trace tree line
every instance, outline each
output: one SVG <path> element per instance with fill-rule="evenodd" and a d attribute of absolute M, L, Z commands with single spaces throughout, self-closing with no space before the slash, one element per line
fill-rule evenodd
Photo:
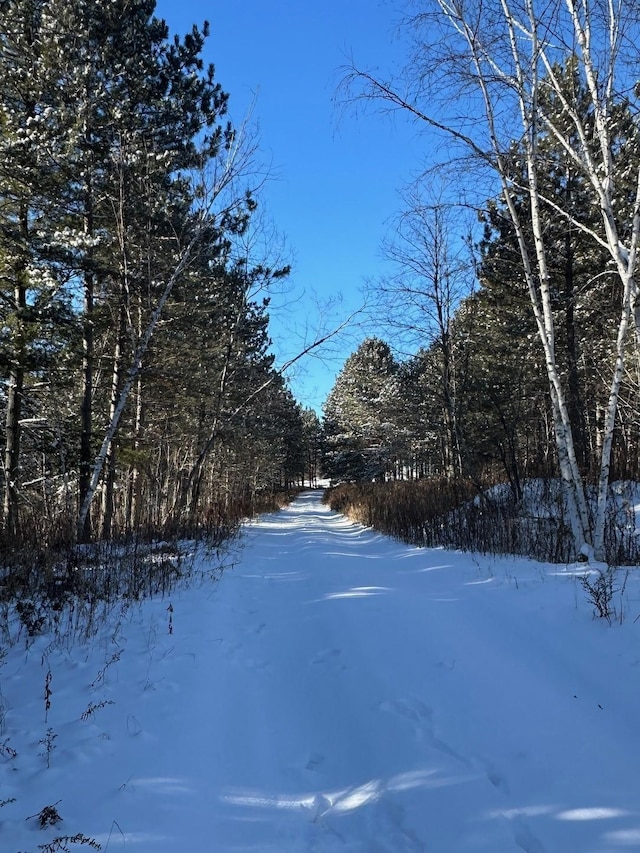
<path fill-rule="evenodd" d="M 498 198 L 488 199 L 485 209 L 474 214 L 480 224 L 480 238 L 471 246 L 456 205 L 429 198 L 429 187 L 419 185 L 406 194 L 407 206 L 384 250 L 397 271 L 373 285 L 371 295 L 378 326 L 388 328 L 388 340 L 368 336 L 346 361 L 325 403 L 326 470 L 335 480 L 400 480 L 427 477 L 470 478 L 478 483 L 508 481 L 516 499 L 521 499 L 526 478 L 559 476 L 552 403 L 513 229 Z M 555 361 L 567 391 L 567 402 L 580 469 L 589 483 L 597 482 L 609 391 L 604 378 L 614 350 L 620 293 L 616 275 L 603 251 L 595 253 L 580 230 L 566 227 L 560 216 L 549 216 L 544 229 L 554 248 L 549 274 L 552 316 L 556 333 Z M 639 480 L 640 412 L 639 351 L 632 340 L 619 392 L 620 412 L 613 433 L 611 477 L 616 480 Z M 559 197 L 567 186 L 562 171 L 549 171 L 547 194 Z M 573 203 L 585 219 L 590 212 L 584 196 Z M 628 153 L 630 171 L 639 166 L 638 154 Z M 534 242 L 529 223 L 525 236 Z"/>
<path fill-rule="evenodd" d="M 2 424 L 1 541 L 5 548 L 116 538 L 142 531 L 155 535 L 214 524 L 235 505 L 248 512 L 256 495 L 302 482 L 317 420 L 295 402 L 270 353 L 268 304 L 271 289 L 290 272 L 288 266 L 260 251 L 259 189 L 263 180 L 256 159 L 256 142 L 245 125 L 234 127 L 227 117 L 228 96 L 201 58 L 209 25 L 196 26 L 183 37 L 171 36 L 164 21 L 154 16 L 155 0 L 5 0 L 0 6 L 0 342 Z"/>
<path fill-rule="evenodd" d="M 423 469 L 475 477 L 484 470 L 499 470 L 519 495 L 524 477 L 551 473 L 561 478 L 575 554 L 602 559 L 612 479 L 637 476 L 638 418 L 638 247 L 640 240 L 640 161 L 637 68 L 640 20 L 634 3 L 566 0 L 550 5 L 528 0 L 501 0 L 480 6 L 467 0 L 432 0 L 406 19 L 412 50 L 405 75 L 392 81 L 352 65 L 344 84 L 352 96 L 404 111 L 439 140 L 444 157 L 427 175 L 445 174 L 449 185 L 446 204 L 419 189 L 405 213 L 391 249 L 402 270 L 381 288 L 389 306 L 391 295 L 407 319 L 399 318 L 400 327 L 423 328 L 422 351 L 398 368 L 388 365 L 404 402 L 413 396 L 405 418 L 395 430 L 393 417 L 383 421 L 384 432 L 396 442 L 398 462 L 383 462 L 391 476 Z M 471 245 L 470 273 L 460 261 L 461 235 L 451 231 L 452 185 L 462 204 L 476 209 L 485 233 Z M 327 418 L 343 429 L 333 413 L 341 379 L 328 403 Z M 378 434 L 364 442 L 377 449 L 383 444 Z M 384 363 L 387 355 L 373 342 Z"/>

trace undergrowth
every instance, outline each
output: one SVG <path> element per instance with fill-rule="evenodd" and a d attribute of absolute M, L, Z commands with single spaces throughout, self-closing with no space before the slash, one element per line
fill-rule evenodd
<path fill-rule="evenodd" d="M 101 690 L 123 651 L 118 641 L 121 623 L 135 603 L 149 597 L 163 597 L 200 579 L 217 578 L 224 568 L 225 547 L 233 540 L 245 518 L 283 508 L 298 491 L 276 493 L 264 492 L 222 503 L 209 510 L 205 519 L 191 526 L 164 527 L 162 531 L 138 530 L 135 535 L 115 541 L 79 545 L 65 542 L 63 534 L 45 542 L 36 530 L 18 544 L 0 541 L 0 670 L 7 659 L 7 648 L 20 642 L 41 656 L 44 684 L 32 685 L 43 703 L 45 730 L 36 747 L 42 773 L 50 773 L 56 762 L 58 733 L 49 723 L 50 711 L 56 703 L 57 675 L 48 662 L 53 649 L 69 649 L 75 645 L 106 642 L 104 664 L 88 687 L 89 691 Z M 64 833 L 36 846 L 45 853 L 69 853 L 79 847 L 101 850 L 99 841 L 81 832 Z M 16 771 L 25 753 L 13 748 L 5 720 L 6 705 L 0 679 L 0 759 Z M 40 830 L 56 829 L 62 821 L 57 800 L 24 819 Z M 115 702 L 106 696 L 94 696 L 78 718 L 78 726 L 94 721 L 97 714 Z M 24 805 L 14 797 L 0 797 L 0 808 L 14 814 L 21 811 Z M 203 548 L 214 554 L 213 569 L 205 571 L 194 556 Z M 173 633 L 173 605 L 169 604 L 168 633 Z M 104 628 L 115 614 L 114 624 L 105 635 Z"/>
<path fill-rule="evenodd" d="M 508 485 L 492 484 L 482 489 L 470 480 L 433 479 L 342 484 L 326 491 L 324 501 L 333 509 L 364 525 L 374 528 L 403 542 L 428 547 L 445 547 L 491 554 L 511 554 L 531 557 L 546 562 L 567 563 L 576 559 L 571 532 L 566 520 L 563 495 L 556 480 L 533 480 L 526 484 L 523 496 L 516 497 Z M 611 507 L 607 521 L 605 538 L 607 561 L 612 565 L 630 565 L 640 563 L 640 538 L 636 534 L 633 503 L 622 484 L 616 484 L 611 490 Z"/>
<path fill-rule="evenodd" d="M 188 585 L 194 572 L 194 557 L 197 547 L 203 547 L 214 554 L 221 566 L 225 548 L 236 536 L 244 520 L 255 515 L 280 509 L 294 497 L 295 492 L 267 492 L 235 497 L 232 501 L 219 501 L 208 509 L 205 517 L 192 524 L 167 524 L 160 530 L 141 529 L 117 540 L 75 545 L 66 535 L 40 537 L 42 530 L 23 537 L 20 543 L 0 541 L 0 649 L 21 640 L 28 646 L 36 636 L 46 635 L 67 645 L 77 641 L 84 642 L 92 637 L 115 605 L 169 594 L 179 585 Z"/>

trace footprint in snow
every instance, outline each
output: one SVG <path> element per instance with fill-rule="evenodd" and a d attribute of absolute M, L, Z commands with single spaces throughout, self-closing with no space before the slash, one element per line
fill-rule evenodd
<path fill-rule="evenodd" d="M 435 741 L 433 729 L 433 712 L 431 708 L 418 699 L 411 697 L 391 700 L 382 702 L 379 707 L 382 711 L 395 714 L 400 717 L 405 719 L 412 723 L 416 737 L 420 741 L 426 738 L 433 743 Z"/>
<path fill-rule="evenodd" d="M 420 700 L 415 698 L 402 698 L 384 702 L 380 705 L 381 710 L 393 712 L 414 722 L 422 724 L 425 720 L 427 727 L 431 728 L 433 713 L 432 709 Z"/>
<path fill-rule="evenodd" d="M 432 748 L 436 749 L 468 767 L 471 763 L 435 734 L 433 716 L 433 710 L 422 701 L 414 697 L 409 697 L 384 702 L 379 706 L 382 711 L 394 713 L 410 721 L 414 726 L 414 731 L 418 741 L 426 741 Z"/>
<path fill-rule="evenodd" d="M 517 821 L 514 830 L 514 839 L 517 845 L 526 853 L 546 853 L 546 849 L 540 840 L 535 836 L 527 825 L 521 821 Z"/>
<path fill-rule="evenodd" d="M 483 772 L 487 779 L 496 789 L 501 791 L 506 794 L 510 794 L 510 789 L 506 777 L 500 770 L 495 767 L 491 761 L 477 755 L 473 755 L 470 762 L 473 767 L 479 771 Z"/>
<path fill-rule="evenodd" d="M 335 664 L 335 671 L 340 672 L 347 668 L 345 664 L 341 662 L 341 649 L 335 648 L 320 650 L 310 661 L 310 664 L 314 666 L 316 665 L 325 664 L 332 662 Z"/>
<path fill-rule="evenodd" d="M 331 802 L 327 797 L 320 793 L 315 795 L 311 804 L 310 809 L 312 817 L 311 818 L 311 822 L 315 823 L 327 813 L 331 807 Z"/>
<path fill-rule="evenodd" d="M 305 769 L 309 771 L 317 772 L 325 760 L 325 756 L 320 753 L 311 753 L 305 766 Z"/>
<path fill-rule="evenodd" d="M 510 793 L 508 785 L 505 778 L 501 773 L 491 766 L 488 766 L 486 770 L 487 780 L 496 788 L 506 793 Z"/>

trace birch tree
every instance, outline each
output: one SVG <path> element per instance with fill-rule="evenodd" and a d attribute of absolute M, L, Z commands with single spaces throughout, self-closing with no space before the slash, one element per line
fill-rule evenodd
<path fill-rule="evenodd" d="M 517 239 L 522 270 L 544 356 L 549 385 L 559 468 L 564 486 L 576 553 L 588 558 L 604 559 L 604 531 L 612 446 L 627 347 L 634 317 L 638 326 L 637 254 L 640 235 L 640 170 L 627 174 L 629 163 L 616 145 L 616 107 L 623 102 L 631 113 L 637 148 L 636 77 L 640 24 L 636 5 L 626 0 L 563 0 L 549 5 L 532 0 L 493 0 L 480 4 L 467 0 L 435 0 L 410 20 L 417 46 L 413 80 L 420 79 L 412 94 L 369 73 L 352 68 L 352 77 L 360 82 L 366 94 L 406 110 L 494 173 Z M 556 333 L 549 282 L 549 246 L 546 239 L 545 219 L 552 210 L 606 251 L 620 283 L 617 328 L 610 360 L 607 400 L 600 457 L 595 517 L 590 512 L 585 485 L 576 454 L 566 389 L 556 360 Z M 541 177 L 546 167 L 543 140 L 552 142 L 584 178 L 598 220 L 595 226 L 576 217 L 562 199 L 544 196 Z M 574 62 L 577 76 L 587 94 L 586 105 L 576 91 L 567 90 L 559 71 L 570 61 Z M 515 198 L 525 192 L 534 244 L 528 242 Z M 522 145 L 523 171 L 514 174 L 508 154 L 514 135 Z M 553 112 L 546 107 L 552 97 L 559 108 Z M 458 107 L 462 102 L 468 109 L 462 115 Z"/>
<path fill-rule="evenodd" d="M 115 473 L 115 439 L 133 388 L 137 387 L 138 407 L 143 387 L 136 384 L 146 352 L 173 290 L 203 251 L 210 258 L 222 253 L 229 234 L 242 229 L 254 204 L 246 185 L 255 143 L 244 127 L 234 130 L 223 119 L 228 98 L 215 81 L 213 67 L 205 70 L 199 56 L 209 27 L 195 28 L 182 40 L 168 41 L 166 25 L 151 16 L 153 4 L 142 1 L 116 9 L 114 25 L 121 36 L 112 40 L 115 53 L 101 70 L 114 112 L 105 132 L 109 152 L 107 190 L 102 215 L 112 237 L 113 253 L 107 278 L 115 333 L 106 429 L 102 435 L 100 449 L 81 488 L 77 535 L 87 537 L 90 509 L 99 484 L 103 480 L 103 535 L 109 537 L 113 507 L 113 488 Z"/>

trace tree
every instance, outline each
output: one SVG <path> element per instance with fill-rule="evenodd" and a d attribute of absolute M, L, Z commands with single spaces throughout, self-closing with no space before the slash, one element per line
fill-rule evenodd
<path fill-rule="evenodd" d="M 182 40 L 168 41 L 165 24 L 149 17 L 154 4 L 141 1 L 120 10 L 116 20 L 123 32 L 111 42 L 122 53 L 100 70 L 114 96 L 114 114 L 107 128 L 111 165 L 104 218 L 109 222 L 115 250 L 106 280 L 115 332 L 113 339 L 112 375 L 108 395 L 107 425 L 89 480 L 81 490 L 78 529 L 85 532 L 92 500 L 99 482 L 104 474 L 103 535 L 108 537 L 111 523 L 116 437 L 121 418 L 142 365 L 142 361 L 173 288 L 206 245 L 209 256 L 224 249 L 226 234 L 243 227 L 252 202 L 248 192 L 232 187 L 247 160 L 247 139 L 219 121 L 226 110 L 227 97 L 213 78 L 213 66 L 204 73 L 200 55 L 207 29 L 195 29 Z"/>
<path fill-rule="evenodd" d="M 397 365 L 388 344 L 377 338 L 367 338 L 347 360 L 328 397 L 324 407 L 324 419 L 328 459 L 325 464 L 331 477 L 359 480 L 383 478 L 386 473 L 394 470 L 396 429 L 393 417 L 397 395 Z"/>
<path fill-rule="evenodd" d="M 310 408 L 304 408 L 301 414 L 303 431 L 302 435 L 304 456 L 303 471 L 303 486 L 306 482 L 311 487 L 315 487 L 321 474 L 324 437 L 321 421 L 315 411 Z"/>
<path fill-rule="evenodd" d="M 516 501 L 522 497 L 523 480 L 527 476 L 551 475 L 553 469 L 549 462 L 549 435 L 546 428 L 548 409 L 544 379 L 540 376 L 539 353 L 535 343 L 535 328 L 526 304 L 526 292 L 513 278 L 505 277 L 489 281 L 482 278 L 482 286 L 459 306 L 453 325 L 454 350 L 457 362 L 464 360 L 464 407 L 460 419 L 470 471 L 479 480 L 506 475 Z"/>
<path fill-rule="evenodd" d="M 97 533 L 109 539 L 118 512 L 117 532 L 131 530 L 141 517 L 146 424 L 155 429 L 148 402 L 158 400 L 153 380 L 160 351 L 170 349 L 168 318 L 184 324 L 183 369 L 196 371 L 212 336 L 217 346 L 200 400 L 215 422 L 213 443 L 222 418 L 250 405 L 261 387 L 275 383 L 268 343 L 266 304 L 252 298 L 251 285 L 261 287 L 287 270 L 239 264 L 232 251 L 257 206 L 251 191 L 265 180 L 254 168 L 255 140 L 245 124 L 235 130 L 224 118 L 228 98 L 200 57 L 209 25 L 171 40 L 165 23 L 154 17 L 154 0 L 15 0 L 3 6 L 3 27 L 0 36 L 0 154 L 0 351 L 6 384 L 4 444 L 3 527 L 14 536 L 20 527 L 19 510 L 39 502 L 21 493 L 20 480 L 49 482 L 56 466 L 65 483 L 64 508 L 70 513 L 70 485 L 78 483 L 76 526 L 80 540 Z M 212 425 L 199 424 L 203 466 L 210 448 Z M 196 465 L 189 500 L 196 508 L 204 470 Z M 183 418 L 180 425 L 187 436 L 199 419 Z M 119 492 L 117 479 L 125 470 L 126 488 Z M 42 489 L 46 506 L 50 497 L 48 484 Z M 102 500 L 99 514 L 93 498 L 99 493 Z M 126 509 L 117 495 L 126 495 Z"/>
<path fill-rule="evenodd" d="M 399 389 L 399 399 L 396 410 L 396 418 L 406 437 L 406 461 L 404 466 L 408 477 L 445 476 L 451 472 L 451 434 L 448 429 L 442 394 L 442 367 L 441 352 L 436 341 L 421 349 L 401 364 L 398 371 Z M 456 402 L 456 425 L 460 427 L 460 405 L 464 395 L 460 395 L 456 372 L 450 372 L 449 378 L 453 392 L 450 398 Z M 456 365 L 457 358 L 453 357 L 452 365 Z"/>
<path fill-rule="evenodd" d="M 201 487 L 210 455 L 214 455 L 226 433 L 250 415 L 252 402 L 264 385 L 277 381 L 271 370 L 274 358 L 268 353 L 267 302 L 254 299 L 255 292 L 267 288 L 267 281 L 272 277 L 286 274 L 286 270 L 273 270 L 259 266 L 248 272 L 241 263 L 230 268 L 212 264 L 208 271 L 200 267 L 197 283 L 182 292 L 185 300 L 172 308 L 174 334 L 170 342 L 174 357 L 178 355 L 176 367 L 180 374 L 180 385 L 190 384 L 191 399 L 197 413 L 198 430 L 194 435 L 196 444 L 183 463 L 183 478 L 174 511 L 192 521 L 197 511 Z M 190 383 L 184 376 L 184 360 L 196 347 L 198 367 Z M 176 319 L 181 327 L 180 346 L 176 348 Z M 181 406 L 186 415 L 189 411 L 181 394 Z M 216 338 L 211 335 L 211 328 L 217 329 Z M 192 301 L 196 295 L 196 306 Z"/>
<path fill-rule="evenodd" d="M 0 35 L 0 291 L 2 318 L 3 371 L 6 379 L 6 410 L 4 426 L 4 485 L 2 521 L 4 531 L 14 538 L 18 533 L 21 481 L 25 472 L 22 452 L 23 422 L 34 423 L 41 420 L 33 390 L 44 386 L 42 374 L 71 342 L 69 300 L 63 290 L 67 272 L 55 247 L 55 233 L 62 223 L 62 212 L 54 201 L 63 190 L 61 179 L 50 158 L 57 127 L 53 81 L 41 36 L 43 13 L 42 4 L 36 0 L 23 0 L 3 7 L 3 26 Z"/>
<path fill-rule="evenodd" d="M 417 70 L 421 83 L 415 97 L 402 95 L 391 85 L 355 68 L 354 73 L 371 97 L 384 98 L 443 134 L 495 173 L 517 240 L 521 263 L 548 375 L 558 460 L 568 505 L 576 553 L 603 559 L 605 518 L 613 436 L 632 315 L 639 309 L 636 280 L 638 242 L 640 238 L 640 169 L 624 158 L 616 144 L 616 106 L 622 102 L 632 103 L 635 78 L 627 76 L 628 60 L 638 53 L 638 20 L 632 4 L 584 3 L 574 0 L 538 7 L 533 0 L 496 0 L 480 6 L 467 0 L 437 0 L 429 11 L 411 19 L 418 47 Z M 593 523 L 588 510 L 586 492 L 577 457 L 566 386 L 558 368 L 549 266 L 550 251 L 545 226 L 550 211 L 554 211 L 607 252 L 620 282 L 617 329 L 609 367 L 609 387 L 599 464 L 597 511 Z M 540 178 L 547 168 L 543 142 L 547 140 L 564 153 L 585 182 L 597 221 L 595 227 L 578 219 L 566 199 L 545 197 Z M 586 110 L 581 91 L 568 90 L 558 71 L 574 59 L 576 72 L 588 95 Z M 510 154 L 515 121 L 520 126 L 523 168 L 513 172 Z M 520 194 L 525 193 L 534 245 L 529 243 L 516 201 Z M 461 97 L 463 89 L 472 113 L 462 117 L 451 108 L 453 91 Z M 545 106 L 553 97 L 561 109 L 554 113 Z M 634 147 L 637 143 L 637 123 L 634 117 Z M 448 106 L 441 101 L 445 90 Z"/>
<path fill-rule="evenodd" d="M 464 258 L 465 234 L 456 233 L 455 217 L 459 218 L 459 210 L 438 200 L 426 201 L 424 187 L 418 183 L 403 194 L 406 208 L 400 216 L 395 231 L 384 245 L 385 256 L 393 262 L 397 272 L 377 282 L 375 288 L 382 318 L 411 346 L 417 342 L 432 349 L 438 365 L 438 386 L 441 402 L 445 441 L 445 471 L 448 476 L 460 476 L 464 470 L 464 454 L 459 427 L 451 330 L 452 318 L 460 299 L 469 292 L 472 280 L 470 265 Z"/>

